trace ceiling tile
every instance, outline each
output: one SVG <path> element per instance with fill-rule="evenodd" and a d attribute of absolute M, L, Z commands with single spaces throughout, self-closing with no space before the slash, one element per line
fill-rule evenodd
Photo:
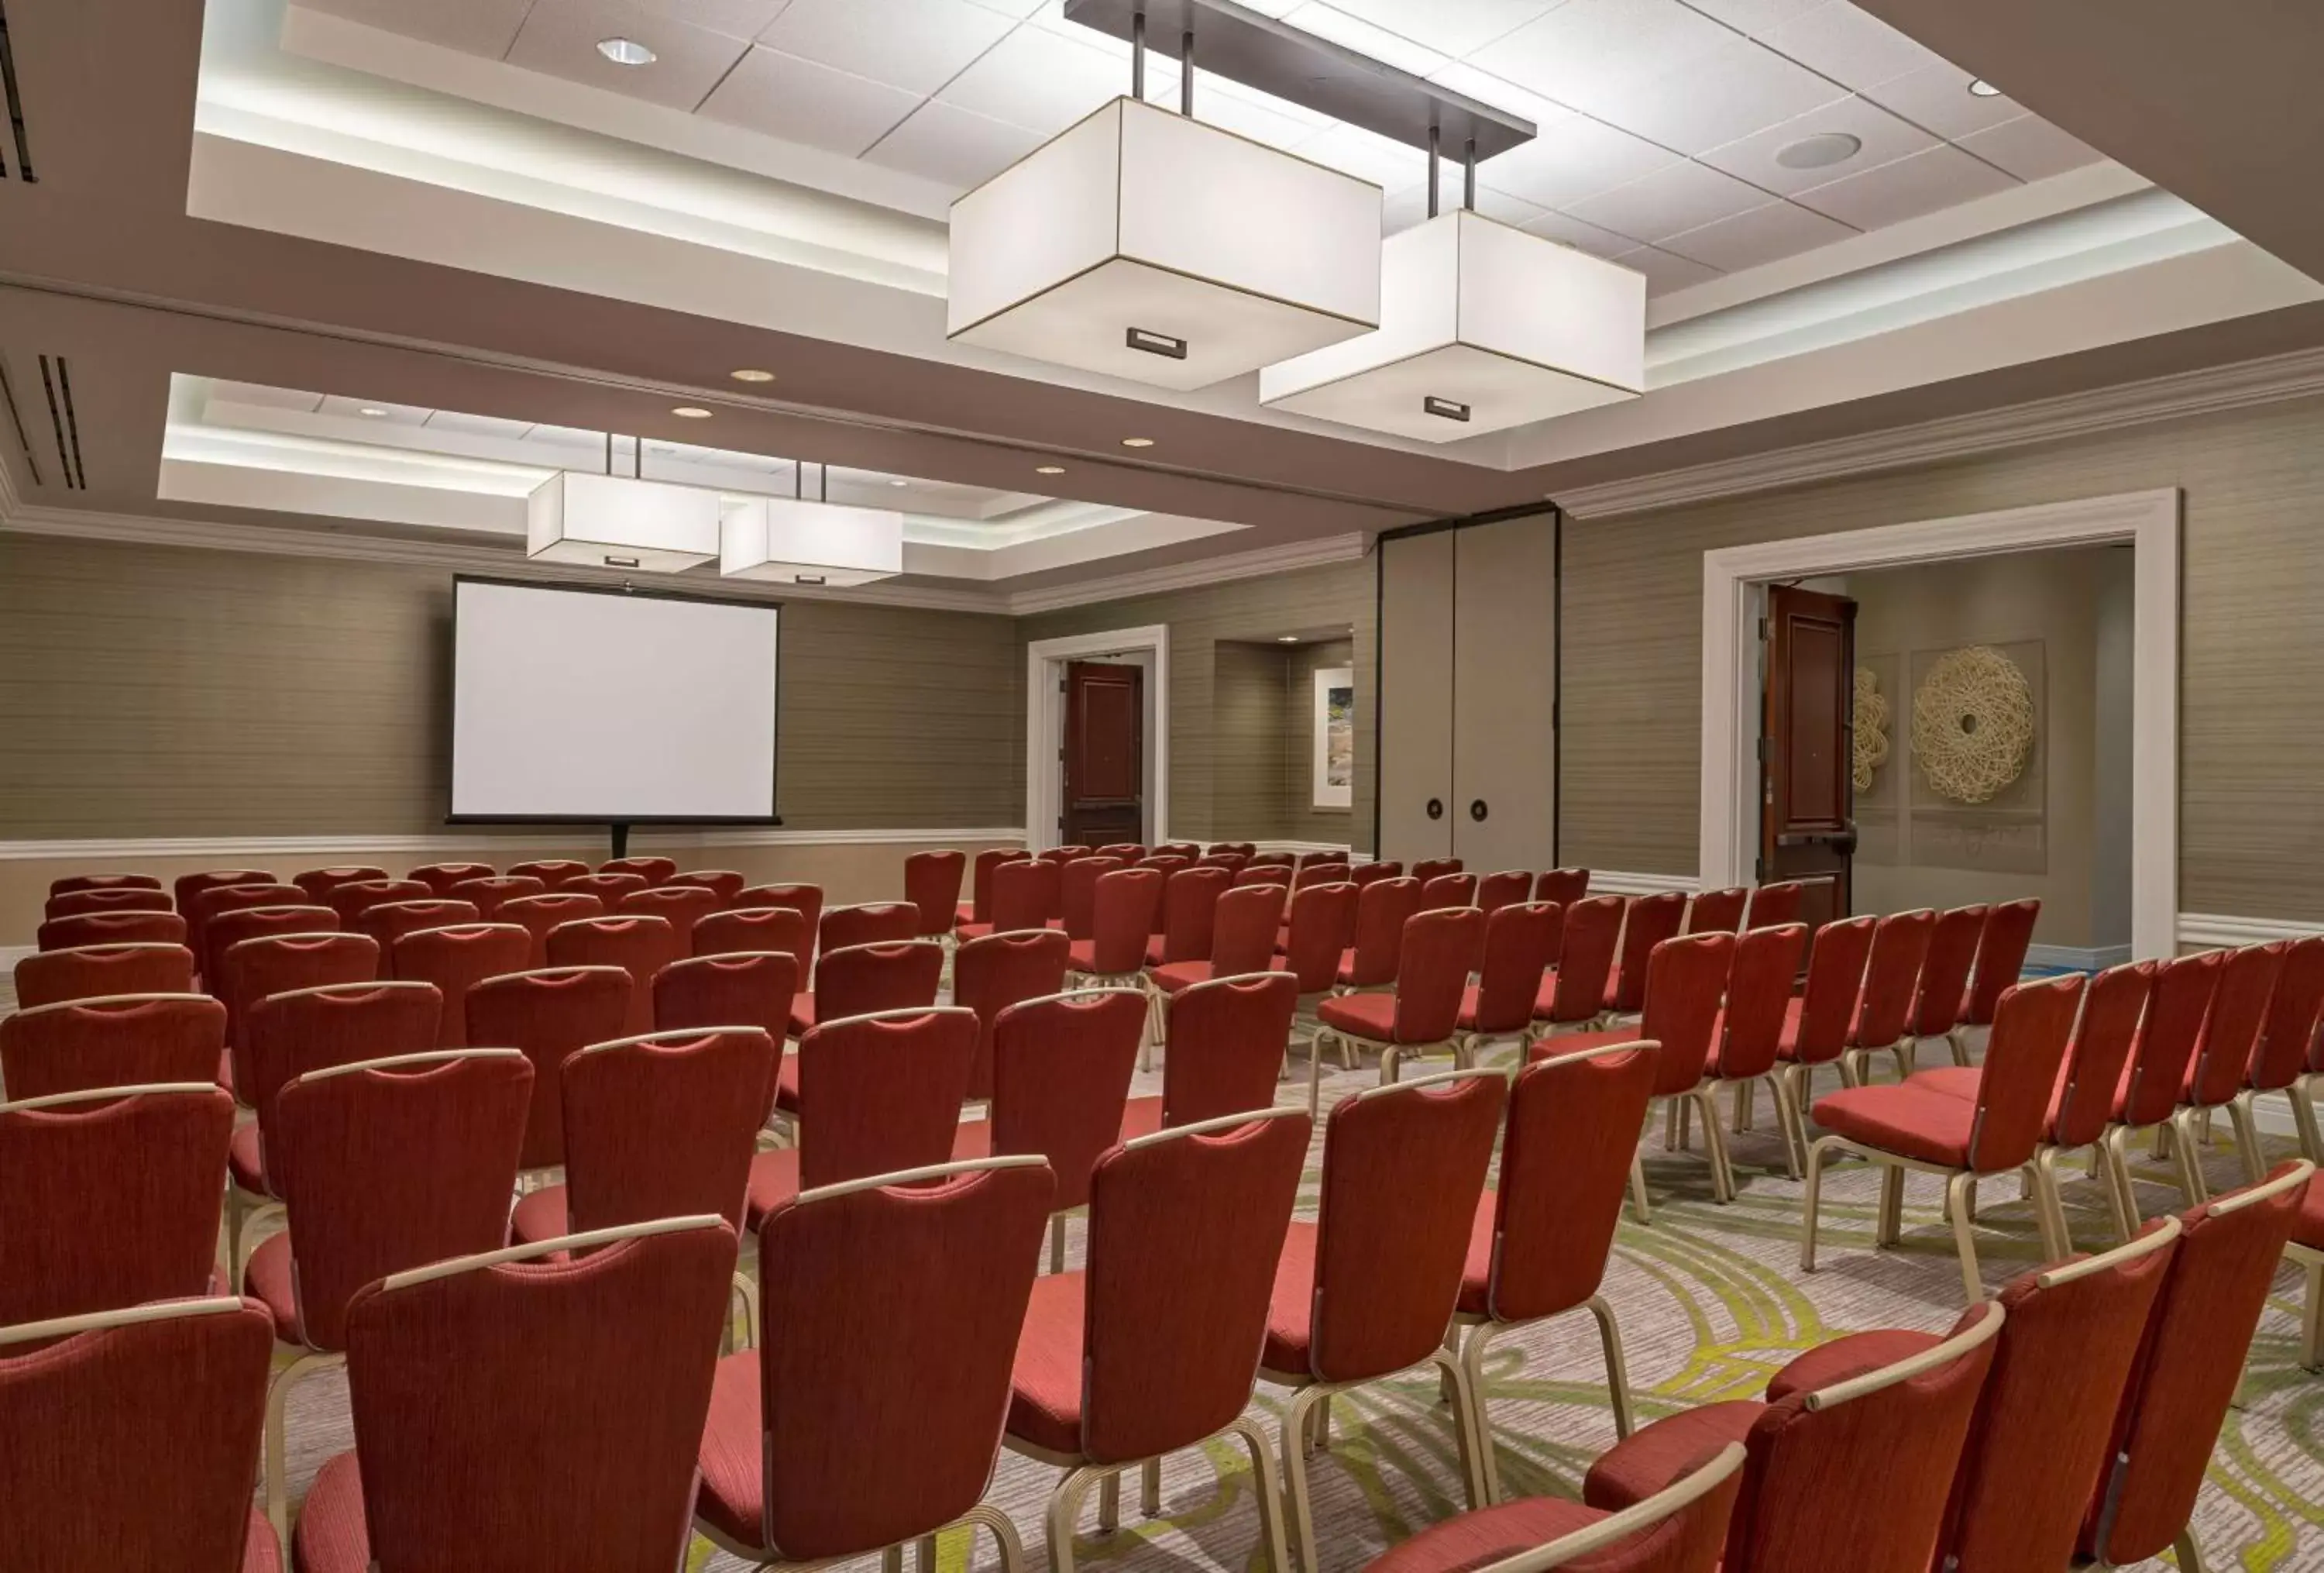
<path fill-rule="evenodd" d="M 1389 191 L 1383 203 L 1383 234 L 1396 233 L 1426 219 L 1426 184 L 1425 180 Z M 1476 211 L 1514 227 L 1523 228 L 1545 216 L 1545 210 L 1538 206 L 1480 185 Z M 1439 186 L 1440 212 L 1449 212 L 1462 206 L 1462 177 L 1457 167 L 1441 170 Z"/>
<path fill-rule="evenodd" d="M 1777 201 L 1663 239 L 1660 248 L 1730 273 L 1803 253 L 1857 233 L 1845 225 L 1786 201 Z"/>
<path fill-rule="evenodd" d="M 429 430 L 512 440 L 521 440 L 533 426 L 529 421 L 439 410 L 429 413 L 423 423 Z"/>
<path fill-rule="evenodd" d="M 1858 90 L 1920 69 L 1941 58 L 1908 36 L 1843 0 L 1830 0 L 1782 23 L 1764 39 L 1779 51 L 1823 74 Z"/>
<path fill-rule="evenodd" d="M 1718 45 L 1665 71 L 1612 79 L 1570 101 L 1572 107 L 1681 153 L 1692 154 L 1747 135 L 1846 96 L 1846 90 L 1823 77 L 1746 38 L 1729 32 Z"/>
<path fill-rule="evenodd" d="M 505 57 L 511 64 L 602 88 L 630 97 L 687 110 L 695 109 L 749 47 L 746 41 L 647 13 L 641 6 L 621 0 L 561 0 L 535 5 Z M 654 63 L 625 68 L 608 61 L 595 49 L 600 40 L 622 36 L 644 44 L 658 55 Z"/>
<path fill-rule="evenodd" d="M 1862 97 L 1850 97 L 1699 155 L 1701 161 L 1771 191 L 1787 195 L 1874 168 L 1938 144 L 1935 137 Z M 1855 136 L 1861 145 L 1856 155 L 1840 164 L 1808 170 L 1789 169 L 1776 161 L 1781 150 L 1809 136 L 1835 133 Z"/>
<path fill-rule="evenodd" d="M 1480 182 L 1547 208 L 1563 207 L 1680 162 L 1678 155 L 1651 142 L 1552 105 L 1536 120 L 1537 138 L 1480 164 Z"/>
<path fill-rule="evenodd" d="M 321 407 L 324 396 L 316 393 L 214 378 L 209 384 L 207 403 L 295 411 L 311 412 Z"/>
<path fill-rule="evenodd" d="M 1564 244 L 1601 257 L 1612 258 L 1637 248 L 1636 239 L 1582 222 L 1561 212 L 1550 211 L 1523 227 L 1528 233 Z"/>
<path fill-rule="evenodd" d="M 306 8 L 465 52 L 498 58 L 505 54 L 525 17 L 532 0 L 298 0 Z"/>
<path fill-rule="evenodd" d="M 855 157 L 917 108 L 921 96 L 762 46 L 754 47 L 700 106 L 703 116 L 786 140 Z"/>
<path fill-rule="evenodd" d="M 1861 173 L 1798 193 L 1794 200 L 1862 229 L 1876 229 L 2011 188 L 2017 183 L 2009 175 L 1950 145 L 1941 145 Z"/>
<path fill-rule="evenodd" d="M 1470 54 L 1555 8 L 1565 0 L 1329 0 L 1337 9 L 1455 58 Z"/>
<path fill-rule="evenodd" d="M 419 426 L 425 422 L 432 412 L 424 407 L 332 395 L 323 399 L 318 412 L 330 416 L 374 421 L 382 425 Z"/>
<path fill-rule="evenodd" d="M 932 94 L 1011 30 L 1008 17 L 965 0 L 795 0 L 759 35 L 760 42 L 784 53 L 924 96 Z"/>
<path fill-rule="evenodd" d="M 2027 115 L 1960 139 L 1960 145 L 2026 181 L 2035 180 L 2102 161 L 2105 154 L 2037 116 Z"/>
<path fill-rule="evenodd" d="M 1022 19 L 1040 9 L 1044 0 L 973 0 L 978 5 L 1012 17 Z"/>
<path fill-rule="evenodd" d="M 1683 0 L 1689 6 L 1729 26 L 1756 37 L 1763 37 L 1784 23 L 1822 4 L 1824 0 Z"/>
<path fill-rule="evenodd" d="M 1303 141 L 1293 150 L 1301 157 L 1373 182 L 1387 190 L 1425 184 L 1426 153 L 1352 125 L 1340 124 Z"/>
<path fill-rule="evenodd" d="M 982 183 L 1040 144 L 1044 138 L 1038 134 L 932 100 L 918 109 L 864 154 L 865 161 L 965 189 Z"/>
<path fill-rule="evenodd" d="M 1720 276 L 1717 269 L 1646 245 L 1615 256 L 1612 260 L 1646 275 L 1650 296 L 1664 294 Z"/>
<path fill-rule="evenodd" d="M 2023 107 L 2006 96 L 1980 97 L 1969 92 L 1971 74 L 1941 60 L 1866 89 L 1865 97 L 1946 140 L 1954 140 L 2024 115 Z"/>
<path fill-rule="evenodd" d="M 1580 202 L 1566 205 L 1564 210 L 1588 223 L 1653 241 L 1761 206 L 1768 199 L 1766 192 L 1718 171 L 1690 162 L 1680 162 L 1639 180 Z"/>
<path fill-rule="evenodd" d="M 656 16 L 687 23 L 742 39 L 752 39 L 778 18 L 794 0 L 633 0 L 639 9 Z M 552 0 L 536 0 L 536 4 L 556 2 Z"/>
<path fill-rule="evenodd" d="M 1715 51 L 1735 37 L 1731 31 L 1674 0 L 1571 0 L 1498 42 L 1489 51 L 1493 72 L 1561 103 L 1578 107 L 1619 92 L 1633 79 L 1675 70 L 1697 57 Z"/>
<path fill-rule="evenodd" d="M 607 434 L 599 431 L 539 422 L 525 432 L 525 441 L 547 447 L 574 449 L 586 446 L 603 449 Z"/>
<path fill-rule="evenodd" d="M 1320 116 L 1298 113 L 1298 107 L 1267 95 L 1229 90 L 1236 87 L 1197 69 L 1194 101 L 1195 119 L 1286 151 L 1313 137 L 1330 122 Z M 1167 106 L 1176 107 L 1176 99 L 1173 95 Z"/>
<path fill-rule="evenodd" d="M 1102 50 L 1047 27 L 1021 25 L 961 72 L 936 96 L 941 102 L 1048 135 L 1061 132 L 1110 100 L 1127 94 L 1130 83 L 1126 63 Z M 1154 91 L 1155 72 L 1149 60 L 1149 97 Z"/>
<path fill-rule="evenodd" d="M 1451 56 L 1352 14 L 1336 5 L 1312 0 L 1285 14 L 1282 20 L 1287 25 L 1407 73 L 1425 76 L 1451 63 Z"/>

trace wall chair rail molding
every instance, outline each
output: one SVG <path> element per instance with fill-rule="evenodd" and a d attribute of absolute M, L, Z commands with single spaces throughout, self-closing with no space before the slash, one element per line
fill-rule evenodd
<path fill-rule="evenodd" d="M 1674 893 L 1691 895 L 1703 887 L 1696 876 L 1591 869 L 1589 883 L 1590 893 L 1641 896 Z"/>

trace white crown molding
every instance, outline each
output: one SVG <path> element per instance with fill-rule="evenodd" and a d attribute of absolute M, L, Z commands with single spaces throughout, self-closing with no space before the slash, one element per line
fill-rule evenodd
<path fill-rule="evenodd" d="M 2246 408 L 2324 393 L 2324 349 L 2311 349 L 2066 395 L 1559 492 L 1555 500 L 1569 514 L 1592 520 L 1943 460 L 2166 421 Z"/>
<path fill-rule="evenodd" d="M 503 834 L 486 828 L 469 833 L 266 837 L 141 837 L 0 841 L 0 862 L 78 862 L 114 864 L 155 859 L 208 858 L 222 862 L 291 858 L 366 860 L 386 856 L 472 856 L 482 850 L 547 851 L 595 839 L 598 832 L 590 826 L 573 826 L 562 834 L 528 828 Z M 670 849 L 879 846 L 945 846 L 1022 843 L 1021 828 L 872 828 L 808 830 L 744 827 L 707 827 L 692 830 L 641 828 L 632 836 L 632 846 Z"/>
<path fill-rule="evenodd" d="M 1009 594 L 1005 607 L 1012 615 L 1023 615 L 1285 572 L 1360 559 L 1366 553 L 1368 538 L 1362 532 L 1324 537 Z"/>

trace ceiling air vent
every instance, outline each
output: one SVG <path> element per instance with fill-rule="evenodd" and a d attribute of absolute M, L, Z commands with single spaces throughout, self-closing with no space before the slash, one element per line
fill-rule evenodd
<path fill-rule="evenodd" d="M 28 132 L 15 69 L 5 0 L 0 0 L 0 95 L 4 93 L 14 159 L 9 160 L 5 150 L 0 150 L 0 178 L 12 177 L 32 184 L 38 180 L 30 157 Z"/>
<path fill-rule="evenodd" d="M 5 400 L 10 427 L 35 486 L 48 485 L 42 459 L 52 441 L 57 470 L 68 490 L 87 490 L 68 362 L 62 356 L 38 356 L 42 391 L 50 421 L 49 441 L 36 440 L 37 422 L 29 428 L 24 418 L 24 404 L 32 391 L 9 374 L 5 362 L 0 360 L 0 400 Z"/>

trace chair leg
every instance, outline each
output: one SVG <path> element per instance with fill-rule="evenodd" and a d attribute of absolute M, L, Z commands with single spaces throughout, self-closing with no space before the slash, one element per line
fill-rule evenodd
<path fill-rule="evenodd" d="M 738 1272 L 733 1274 L 733 1292 L 742 1303 L 742 1348 L 755 1347 L 759 1330 L 758 1288 L 754 1279 L 748 1273 Z"/>
<path fill-rule="evenodd" d="M 1053 1573 L 1072 1573 L 1074 1567 L 1074 1541 L 1080 1508 L 1091 1484 L 1108 1472 L 1095 1466 L 1082 1466 L 1067 1471 L 1051 1494 L 1046 1514 L 1047 1559 Z"/>
<path fill-rule="evenodd" d="M 286 1411 L 288 1397 L 292 1387 L 313 1371 L 337 1362 L 339 1356 L 308 1352 L 298 1356 L 273 1375 L 268 1388 L 264 1425 L 264 1479 L 267 1515 L 282 1546 L 291 1545 L 288 1500 Z"/>
<path fill-rule="evenodd" d="M 914 1573 L 936 1573 L 938 1553 L 936 1535 L 931 1534 L 918 1538 L 914 1544 Z"/>
<path fill-rule="evenodd" d="M 1711 1167 L 1715 1201 L 1721 1206 L 1731 1203 L 1736 1194 L 1732 1170 L 1724 1133 L 1720 1129 L 1715 1105 L 1714 1084 L 1704 1084 L 1678 1100 L 1683 1109 L 1698 1101 L 1702 1106 L 1708 1160 Z"/>
<path fill-rule="evenodd" d="M 1472 1327 L 1460 1353 L 1460 1364 L 1473 1401 L 1472 1426 L 1474 1430 L 1476 1471 L 1484 1503 L 1489 1505 L 1501 1501 L 1501 1488 L 1498 1470 L 1497 1452 L 1490 1426 L 1486 1387 L 1482 1368 L 1487 1345 L 1498 1328 L 1489 1322 Z"/>
<path fill-rule="evenodd" d="M 2208 1201 L 2208 1189 L 2202 1169 L 2202 1152 L 2208 1144 L 2202 1129 L 2209 1124 L 2209 1109 L 2182 1108 L 2174 1114 L 2170 1124 L 2181 1188 L 2190 1208 Z"/>
<path fill-rule="evenodd" d="M 1382 1086 L 1393 1085 L 1399 1079 L 1400 1049 L 1396 1043 L 1389 1043 L 1382 1049 L 1379 1063 L 1379 1079 Z"/>
<path fill-rule="evenodd" d="M 1637 1221 L 1641 1226 L 1650 1226 L 1652 1221 L 1643 1169 L 1642 1159 L 1639 1153 L 1634 1151 L 1630 1177 L 1631 1199 Z"/>
<path fill-rule="evenodd" d="M 1909 1079 L 1914 1071 L 1918 1041 L 1908 1032 L 1889 1048 L 1897 1066 L 1900 1083 Z"/>
<path fill-rule="evenodd" d="M 2127 1154 L 2128 1144 L 2135 1133 L 2124 1126 L 2109 1127 L 2103 1140 L 2107 1152 L 2107 1166 L 2117 1204 L 2117 1222 L 2123 1230 L 2126 1243 L 2142 1223 Z"/>
<path fill-rule="evenodd" d="M 1027 1559 L 1024 1545 L 1013 1523 L 1003 1512 L 982 1503 L 969 1510 L 961 1522 L 983 1524 L 993 1536 L 1000 1557 L 1001 1573 L 1024 1573 Z"/>
<path fill-rule="evenodd" d="M 1947 1182 L 1947 1210 L 1956 1242 L 1968 1303 L 1973 1307 L 1983 1300 L 1985 1293 L 1978 1267 L 1969 1205 L 1977 1175 L 1966 1170 L 1953 1175 Z"/>
<path fill-rule="evenodd" d="M 1822 1168 L 1837 1138 L 1826 1137 L 1817 1141 L 1808 1149 L 1803 1204 L 1803 1227 L 1801 1247 L 1801 1268 L 1803 1272 L 1814 1272 Z"/>
<path fill-rule="evenodd" d="M 2174 1555 L 2180 1573 L 2209 1573 L 2209 1568 L 2190 1527 L 2181 1530 L 2174 1543 Z"/>
<path fill-rule="evenodd" d="M 1731 1129 L 1737 1133 L 1746 1133 L 1753 1128 L 1756 1083 L 1748 1080 L 1733 1083 L 1731 1095 L 1733 1102 Z"/>
<path fill-rule="evenodd" d="M 2255 1121 L 2254 1105 L 2257 1093 L 2247 1089 L 2237 1094 L 2227 1106 L 2227 1111 L 2245 1172 L 2247 1184 L 2257 1185 L 2265 1177 L 2264 1155 Z"/>
<path fill-rule="evenodd" d="M 1476 1413 L 1476 1399 L 1467 1374 L 1457 1356 L 1440 1348 L 1430 1356 L 1443 1377 L 1453 1388 L 1452 1419 L 1458 1462 L 1468 1507 L 1473 1510 L 1489 1504 L 1483 1471 L 1479 1459 L 1479 1427 Z"/>
<path fill-rule="evenodd" d="M 1141 1494 L 1140 1504 L 1142 1515 L 1149 1520 L 1161 1515 L 1161 1459 L 1158 1456 L 1148 1459 L 1141 1467 Z"/>
<path fill-rule="evenodd" d="M 1270 1568 L 1277 1573 L 1288 1573 L 1291 1566 L 1272 1451 L 1265 1434 L 1246 1416 L 1238 1418 L 1230 1428 L 1242 1438 L 1250 1453 L 1257 1479 L 1257 1503 L 1270 1559 Z"/>
<path fill-rule="evenodd" d="M 1636 1427 L 1620 1334 L 1610 1303 L 1601 1295 L 1593 1295 L 1588 1304 L 1599 1326 L 1613 1414 L 1618 1439 L 1628 1439 Z"/>
<path fill-rule="evenodd" d="M 1776 1107 L 1777 1120 L 1784 1145 L 1789 1178 L 1796 1181 L 1802 1178 L 1802 1150 L 1803 1139 L 1799 1113 L 1783 1070 L 1779 1069 L 1769 1077 L 1771 1090 Z M 1742 1086 L 1748 1090 L 1751 1084 L 1746 1083 Z"/>
<path fill-rule="evenodd" d="M 2324 1133 L 2320 1134 L 2314 1100 L 2314 1083 L 2320 1078 L 2308 1077 L 2295 1082 L 2285 1089 L 2292 1109 L 2302 1154 L 2312 1162 L 2324 1164 Z"/>
<path fill-rule="evenodd" d="M 1968 1029 L 1966 1024 L 1957 1024 L 1947 1033 L 1947 1041 L 1954 1065 L 1966 1069 L 1970 1063 L 1968 1046 Z"/>
<path fill-rule="evenodd" d="M 1310 1044 L 1307 1106 L 1311 1120 L 1318 1116 L 1320 1112 L 1320 1071 L 1323 1042 L 1329 1034 L 1327 1030 L 1319 1029 Z"/>
<path fill-rule="evenodd" d="M 1100 1481 L 1099 1491 L 1098 1526 L 1101 1535 L 1111 1536 L 1118 1532 L 1120 1526 L 1120 1472 L 1118 1467 L 1108 1471 Z"/>
<path fill-rule="evenodd" d="M 2070 1254 L 2073 1246 L 2062 1207 L 2056 1170 L 2060 1152 L 2052 1146 L 2038 1147 L 2028 1169 L 2036 1218 L 2046 1259 L 2054 1263 Z"/>
<path fill-rule="evenodd" d="M 1865 1084 L 1866 1050 L 1854 1049 L 1842 1051 L 1836 1063 L 1844 1087 L 1856 1087 Z"/>
<path fill-rule="evenodd" d="M 1905 1175 L 1903 1168 L 1885 1163 L 1882 1167 L 1881 1185 L 1876 1235 L 1876 1249 L 1895 1246 L 1901 1243 L 1902 1219 Z"/>
<path fill-rule="evenodd" d="M 2324 1372 L 2324 1254 L 2303 1259 L 2304 1299 L 2302 1309 L 2300 1363 L 2310 1372 Z"/>

